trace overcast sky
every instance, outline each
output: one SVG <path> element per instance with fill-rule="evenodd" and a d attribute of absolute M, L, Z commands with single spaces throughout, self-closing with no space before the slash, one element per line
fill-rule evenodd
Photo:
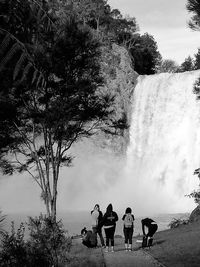
<path fill-rule="evenodd" d="M 172 59 L 181 64 L 184 60 L 189 55 L 193 57 L 197 52 L 198 48 L 200 48 L 200 32 L 192 31 L 187 25 L 187 23 L 192 14 L 189 14 L 185 7 L 187 2 L 187 0 L 118 0 L 108 0 L 109 5 L 113 8 L 119 9 L 123 15 L 130 15 L 131 17 L 135 17 L 139 25 L 141 34 L 147 32 L 153 36 L 158 45 L 159 51 L 164 59 Z"/>

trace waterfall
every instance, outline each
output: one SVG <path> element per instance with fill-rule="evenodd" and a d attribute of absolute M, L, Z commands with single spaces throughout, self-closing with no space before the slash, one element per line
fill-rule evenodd
<path fill-rule="evenodd" d="M 200 101 L 196 101 L 196 96 L 193 92 L 193 86 L 196 80 L 200 75 L 200 71 L 193 71 L 182 73 L 167 73 L 145 76 L 139 76 L 133 97 L 132 110 L 132 120 L 130 130 L 130 143 L 127 152 L 127 159 L 125 185 L 130 195 L 132 189 L 132 201 L 143 210 L 177 212 L 187 211 L 194 206 L 193 200 L 184 196 L 190 193 L 198 186 L 199 182 L 197 178 L 193 175 L 195 168 L 200 167 Z"/>

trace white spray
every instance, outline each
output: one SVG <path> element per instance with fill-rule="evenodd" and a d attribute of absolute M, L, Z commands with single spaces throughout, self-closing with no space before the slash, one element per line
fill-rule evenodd
<path fill-rule="evenodd" d="M 130 144 L 128 148 L 127 155 L 126 177 L 125 182 L 129 194 L 131 193 L 130 186 L 133 193 L 131 199 L 136 205 L 138 211 L 150 211 L 155 213 L 164 211 L 175 212 L 189 211 L 192 206 L 194 206 L 193 201 L 184 196 L 190 193 L 198 186 L 198 179 L 193 176 L 194 169 L 200 167 L 200 102 L 196 101 L 196 96 L 193 92 L 193 86 L 196 80 L 200 75 L 200 71 L 189 72 L 172 74 L 166 73 L 156 75 L 144 76 L 139 76 L 137 85 L 134 93 L 132 119 L 130 131 Z"/>

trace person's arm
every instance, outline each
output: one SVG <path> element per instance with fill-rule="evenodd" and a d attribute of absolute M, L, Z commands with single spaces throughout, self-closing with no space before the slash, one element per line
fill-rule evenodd
<path fill-rule="evenodd" d="M 122 218 L 122 220 L 124 220 L 126 215 L 124 214 Z"/>
<path fill-rule="evenodd" d="M 119 221 L 118 220 L 118 216 L 116 212 L 114 212 L 115 222 Z"/>

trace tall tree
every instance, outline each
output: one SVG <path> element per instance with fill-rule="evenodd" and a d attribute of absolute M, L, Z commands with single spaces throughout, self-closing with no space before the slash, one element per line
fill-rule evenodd
<path fill-rule="evenodd" d="M 157 44 L 152 36 L 147 33 L 146 33 L 142 35 L 135 35 L 135 44 L 130 48 L 130 52 L 133 59 L 134 69 L 140 74 L 153 74 L 156 72 L 157 66 L 161 58 L 160 54 L 157 47 Z"/>
<path fill-rule="evenodd" d="M 188 56 L 181 65 L 179 69 L 180 72 L 191 71 L 195 69 L 195 65 L 194 61 L 191 56 Z"/>
<path fill-rule="evenodd" d="M 162 60 L 161 64 L 157 72 L 166 73 L 164 72 L 173 73 L 177 72 L 178 68 L 178 64 L 173 60 L 169 59 L 164 59 L 166 60 Z"/>
<path fill-rule="evenodd" d="M 45 204 L 48 215 L 56 219 L 57 188 L 61 166 L 69 166 L 73 158 L 67 153 L 71 146 L 81 138 L 90 136 L 103 127 L 104 122 L 109 123 L 108 119 L 113 110 L 110 106 L 113 98 L 101 90 L 103 83 L 99 61 L 100 55 L 100 44 L 94 37 L 88 27 L 83 27 L 75 21 L 64 21 L 65 24 L 61 26 L 60 17 L 56 16 L 56 12 L 52 11 L 45 1 L 38 1 L 32 0 L 25 2 L 21 0 L 16 1 L 17 6 L 13 11 L 13 1 L 9 0 L 1 3 L 2 10 L 7 10 L 2 18 L 5 27 L 1 31 L 1 43 L 0 74 L 1 78 L 6 77 L 2 87 L 0 100 L 7 99 L 13 109 L 13 114 L 4 118 L 0 122 L 10 128 L 9 136 L 5 136 L 5 130 L 0 128 L 0 136 L 13 140 L 5 147 L 9 153 L 9 157 L 3 152 L 2 160 L 8 165 L 7 172 L 11 173 L 15 170 L 21 172 L 25 171 L 29 173 L 41 189 L 41 196 Z"/>
<path fill-rule="evenodd" d="M 196 69 L 200 69 L 200 49 L 198 49 L 198 51 L 194 56 L 194 68 Z"/>

